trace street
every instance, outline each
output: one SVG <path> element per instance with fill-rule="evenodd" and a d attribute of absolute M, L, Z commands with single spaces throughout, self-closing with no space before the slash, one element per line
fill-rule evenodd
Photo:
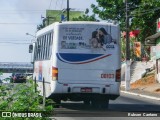
<path fill-rule="evenodd" d="M 148 116 L 152 117 L 156 117 L 156 114 L 159 118 L 160 116 L 160 102 L 155 100 L 151 100 L 149 99 L 127 94 L 121 93 L 121 95 L 117 100 L 113 101 L 110 100 L 109 109 L 107 110 L 97 109 L 93 108 L 90 106 L 86 106 L 82 103 L 84 102 L 72 102 L 66 101 L 68 102 L 62 102 L 62 104 L 60 108 L 55 108 L 54 116 L 57 117 L 96 117 L 125 117 L 132 116 L 130 117 L 136 116 L 137 118 L 139 114 L 140 117 Z"/>

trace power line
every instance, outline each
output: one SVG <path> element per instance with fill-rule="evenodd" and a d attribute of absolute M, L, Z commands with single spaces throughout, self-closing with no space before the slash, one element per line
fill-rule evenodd
<path fill-rule="evenodd" d="M 147 14 L 151 12 L 157 11 L 156 10 L 160 10 L 160 7 L 154 8 L 153 9 L 143 10 L 143 11 L 135 11 L 134 10 L 132 12 L 135 12 L 135 13 L 132 13 L 129 15 L 129 17 L 135 17 L 141 15 Z M 136 7 L 128 7 L 129 10 L 130 8 L 136 8 Z M 124 11 L 124 9 L 122 9 L 118 11 Z M 141 6 L 137 6 L 137 8 Z M 139 15 L 136 14 L 139 14 Z M 142 5 L 141 5 L 142 6 Z"/>
<path fill-rule="evenodd" d="M 63 12 L 62 12 L 63 10 L 67 10 L 67 9 L 60 10 L 59 13 L 55 16 L 57 18 L 59 15 L 61 15 Z M 64 1 L 62 0 L 62 3 L 61 3 L 61 9 L 62 9 L 63 3 Z M 68 9 L 69 9 L 69 8 Z"/>
<path fill-rule="evenodd" d="M 153 12 L 157 10 L 160 10 L 160 7 L 158 7 L 153 9 L 142 11 L 141 11 L 138 13 L 138 10 L 137 12 L 130 15 L 131 16 L 135 16 L 133 15 L 137 16 L 147 14 L 151 12 Z M 136 14 L 140 14 L 138 15 Z"/>
<path fill-rule="evenodd" d="M 139 8 L 139 7 L 143 7 L 144 5 L 134 5 L 136 6 L 127 7 L 130 9 Z M 120 10 L 121 11 L 125 11 L 126 8 L 125 7 Z M 148 5 L 151 7 L 148 3 L 145 3 L 145 5 Z M 128 5 L 130 4 L 128 3 L 127 3 Z"/>
<path fill-rule="evenodd" d="M 10 39 L 12 40 L 5 39 L 1 39 L 0 37 L 0 42 L 4 42 L 8 41 L 6 42 L 11 41 L 11 42 L 14 41 L 30 41 L 28 40 L 22 40 Z"/>
<path fill-rule="evenodd" d="M 160 9 L 160 7 L 156 7 L 158 8 L 149 9 L 149 10 L 140 11 L 141 14 L 142 13 L 149 12 L 153 11 L 158 10 Z M 138 12 L 139 12 L 139 11 L 135 11 Z"/>
<path fill-rule="evenodd" d="M 31 44 L 29 43 L 24 43 L 12 42 L 0 42 L 0 44 Z"/>
<path fill-rule="evenodd" d="M 20 24 L 25 25 L 31 25 L 35 24 L 35 25 L 40 23 L 7 23 L 3 22 L 5 23 L 0 23 L 2 25 L 3 24 L 8 25 L 6 24 L 11 24 L 22 25 Z"/>
<path fill-rule="evenodd" d="M 26 10 L 14 11 L 6 10 L 2 10 L 1 9 L 0 14 L 36 14 L 45 13 L 47 11 L 45 10 Z"/>
<path fill-rule="evenodd" d="M 0 40 L 0 42 L 28 42 L 29 40 L 24 41 L 26 40 Z"/>
<path fill-rule="evenodd" d="M 0 11 L 1 16 L 3 14 L 41 14 L 46 12 L 44 11 L 42 12 L 24 12 L 26 13 L 22 12 L 18 12 L 16 13 L 17 12 L 13 13 L 15 12 L 10 13 L 6 12 L 2 13 Z"/>
<path fill-rule="evenodd" d="M 33 9 L 31 10 L 27 9 L 29 10 L 22 9 L 20 10 L 0 10 L 0 12 L 5 11 L 16 11 L 14 12 L 21 11 L 19 12 L 24 11 L 45 11 L 46 9 L 37 10 L 33 10 Z"/>
<path fill-rule="evenodd" d="M 138 8 L 144 5 L 140 5 L 136 6 L 128 7 L 130 9 Z M 126 10 L 125 6 L 124 8 L 120 9 L 120 11 L 125 11 Z"/>
<path fill-rule="evenodd" d="M 147 10 L 140 11 L 139 13 L 142 13 L 146 14 L 153 11 L 158 10 L 160 9 L 160 7 L 156 7 L 158 8 L 155 8 Z M 128 7 L 128 11 L 129 9 L 140 8 L 141 6 L 145 6 L 144 5 L 140 5 L 138 6 L 132 7 Z M 125 13 L 125 8 L 123 8 L 118 11 L 123 12 L 124 11 Z M 137 13 L 133 13 L 131 16 L 134 14 L 135 14 Z M 142 15 L 144 14 L 140 14 Z M 134 10 L 133 9 L 133 11 L 134 11 Z M 137 12 L 138 12 L 138 11 L 137 10 Z M 146 12 L 147 13 L 145 13 L 145 12 Z"/>
<path fill-rule="evenodd" d="M 27 46 L 31 44 L 29 44 L 17 43 L 0 43 L 0 46 L 4 46 L 17 45 L 27 45 Z"/>
<path fill-rule="evenodd" d="M 52 0 L 50 0 L 49 10 L 51 8 Z"/>
<path fill-rule="evenodd" d="M 61 7 L 62 10 L 63 2 L 65 1 L 62 0 Z"/>
<path fill-rule="evenodd" d="M 56 0 L 55 8 L 55 10 L 58 2 L 58 0 Z"/>

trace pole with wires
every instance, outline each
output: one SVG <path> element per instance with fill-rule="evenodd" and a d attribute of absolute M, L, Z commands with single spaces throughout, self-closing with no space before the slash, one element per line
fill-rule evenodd
<path fill-rule="evenodd" d="M 69 0 L 67 0 L 67 21 L 69 21 L 69 9 L 70 11 L 69 4 Z"/>
<path fill-rule="evenodd" d="M 130 47 L 129 32 L 129 9 L 127 0 L 125 0 L 126 12 L 126 61 L 125 76 L 125 89 L 126 91 L 130 90 Z"/>

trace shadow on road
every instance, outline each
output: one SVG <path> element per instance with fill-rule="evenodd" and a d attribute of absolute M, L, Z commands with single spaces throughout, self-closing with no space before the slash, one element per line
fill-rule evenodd
<path fill-rule="evenodd" d="M 160 115 L 160 106 L 153 105 L 139 104 L 110 104 L 108 109 L 102 109 L 94 108 L 90 106 L 87 106 L 82 103 L 62 103 L 61 107 L 55 109 L 54 114 L 55 116 L 64 117 L 82 117 L 82 116 L 85 117 L 128 117 L 128 114 L 132 113 L 136 114 L 140 114 L 143 115 L 144 113 L 148 114 L 150 113 L 155 114 L 153 113 Z"/>
<path fill-rule="evenodd" d="M 160 113 L 160 105 L 156 105 L 140 104 L 109 104 L 109 108 L 107 109 L 96 108 L 91 106 L 92 105 L 85 105 L 82 103 L 62 103 L 59 109 L 71 110 L 84 111 L 111 111 L 126 112 L 155 112 Z"/>

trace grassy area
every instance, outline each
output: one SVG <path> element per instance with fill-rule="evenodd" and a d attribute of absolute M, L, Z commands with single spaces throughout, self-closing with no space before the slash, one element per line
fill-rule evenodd
<path fill-rule="evenodd" d="M 6 111 L 19 112 L 17 111 L 24 112 L 28 112 L 32 111 L 37 112 L 43 112 L 50 113 L 54 109 L 53 105 L 53 101 L 49 99 L 48 99 L 45 101 L 43 101 L 43 97 L 41 96 L 39 96 L 39 92 L 35 92 L 34 85 L 35 87 L 33 80 L 27 80 L 27 82 L 25 83 L 14 83 L 0 84 L 0 111 Z M 46 102 L 45 103 L 45 104 L 42 103 Z M 44 105 L 46 106 L 43 106 Z"/>

